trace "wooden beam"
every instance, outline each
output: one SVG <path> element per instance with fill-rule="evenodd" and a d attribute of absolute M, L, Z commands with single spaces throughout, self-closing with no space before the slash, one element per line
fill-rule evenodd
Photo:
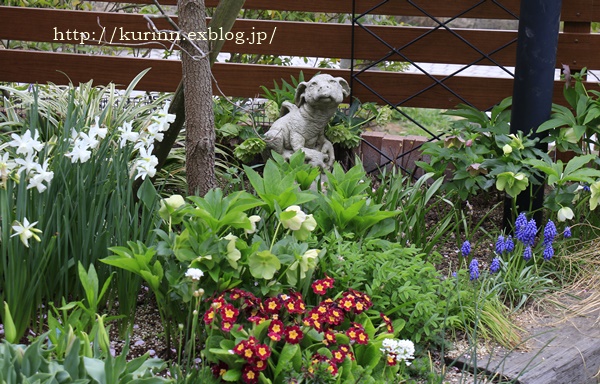
<path fill-rule="evenodd" d="M 458 15 L 468 18 L 499 19 L 513 19 L 519 12 L 520 0 L 504 0 L 500 2 L 468 0 L 435 1 L 431 0 L 418 0 L 412 1 L 417 7 L 405 1 L 390 1 L 378 7 L 382 0 L 359 0 L 357 4 L 357 13 L 359 14 L 376 7 L 370 14 L 380 14 L 402 16 L 425 16 L 419 8 L 436 17 L 454 17 Z M 247 0 L 245 5 L 246 9 L 296 11 L 352 14 L 352 0 L 311 0 L 295 1 L 265 0 Z M 564 0 L 561 19 L 565 21 L 600 21 L 600 3 L 593 0 Z M 113 3 L 153 4 L 152 0 L 101 0 L 104 2 Z M 161 0 L 160 3 L 164 5 L 176 5 L 177 0 Z M 206 0 L 207 7 L 215 7 L 219 0 Z M 579 11 L 583 6 L 592 8 L 592 12 L 584 13 Z"/>
<path fill-rule="evenodd" d="M 370 26 L 365 28 L 357 27 L 355 35 L 355 58 L 365 60 L 379 60 L 391 52 L 390 47 L 378 40 L 375 35 L 400 51 L 401 55 L 395 54 L 388 56 L 387 61 L 408 61 L 451 64 L 502 65 L 509 66 L 514 64 L 516 31 L 454 29 L 450 32 L 444 29 L 432 30 L 428 28 L 408 27 Z M 170 46 L 170 42 L 159 39 L 168 34 L 152 35 L 143 16 L 136 14 L 74 11 L 11 7 L 0 7 L 4 20 L 0 25 L 0 39 L 29 41 L 58 42 L 71 45 L 67 49 L 81 48 L 87 54 L 107 52 L 97 40 L 112 41 L 117 47 L 132 44 L 149 43 L 139 47 L 163 49 Z M 288 56 L 337 58 L 349 58 L 351 54 L 351 25 L 340 24 L 238 20 L 223 48 L 223 52 Z M 582 66 L 600 67 L 600 42 L 600 35 L 595 34 L 566 32 L 560 35 L 557 66 L 575 61 Z M 589 27 L 589 23 L 565 23 L 565 29 L 576 24 L 580 32 Z M 159 29 L 169 30 L 170 26 L 164 19 L 157 19 L 156 24 Z M 27 20 L 37 28 L 22 28 L 23 20 Z M 212 37 L 220 37 L 218 31 L 211 31 Z M 490 55 L 492 60 L 483 59 L 482 53 Z M 163 45 L 153 43 L 157 38 Z M 88 48 L 81 47 L 82 41 Z M 463 42 L 468 41 L 474 48 Z"/>
<path fill-rule="evenodd" d="M 68 84 L 69 80 L 76 84 L 93 80 L 95 85 L 103 85 L 112 82 L 124 87 L 140 72 L 147 68 L 152 68 L 138 85 L 138 90 L 170 92 L 174 91 L 181 78 L 181 66 L 179 61 L 103 56 L 89 56 L 72 54 L 10 50 L 0 50 L 0 81 L 5 82 L 44 83 Z M 374 71 L 369 71 L 361 75 L 355 83 L 354 95 L 363 102 L 373 101 L 381 103 L 382 99 L 369 91 L 368 87 L 375 89 L 384 98 L 393 103 L 405 102 L 401 106 L 416 106 L 426 108 L 453 108 L 462 101 L 425 75 Z M 351 73 L 347 70 L 341 70 L 222 63 L 214 65 L 213 72 L 220 89 L 228 96 L 253 97 L 261 95 L 261 85 L 271 89 L 274 81 L 281 83 L 281 79 L 290 80 L 290 76 L 298 77 L 302 70 L 307 79 L 318 72 L 341 76 L 349 81 Z M 478 108 L 487 109 L 512 94 L 512 79 L 504 79 L 466 77 L 454 77 L 444 81 L 445 86 L 456 91 L 463 97 Z M 555 82 L 554 102 L 564 104 L 562 89 L 563 83 Z M 428 91 L 407 101 L 411 96 L 428 87 Z M 598 89 L 593 83 L 588 83 L 589 88 Z M 213 87 L 215 94 L 219 94 L 218 89 Z"/>

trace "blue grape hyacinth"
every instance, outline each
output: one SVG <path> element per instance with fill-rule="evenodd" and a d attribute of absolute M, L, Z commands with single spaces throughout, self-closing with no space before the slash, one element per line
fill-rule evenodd
<path fill-rule="evenodd" d="M 543 255 L 543 259 L 546 261 L 548 261 L 552 258 L 554 254 L 554 250 L 552 246 L 552 244 L 547 244 L 544 249 Z"/>
<path fill-rule="evenodd" d="M 571 229 L 568 225 L 567 228 L 566 226 L 563 232 L 563 237 L 566 238 L 570 238 L 572 236 Z"/>
<path fill-rule="evenodd" d="M 498 258 L 494 258 L 491 263 L 490 266 L 490 273 L 494 274 L 496 273 L 500 270 L 501 266 L 500 259 Z"/>
<path fill-rule="evenodd" d="M 471 245 L 469 241 L 467 240 L 462 244 L 461 251 L 461 252 L 464 257 L 468 256 L 471 252 Z"/>
<path fill-rule="evenodd" d="M 477 260 L 476 259 L 472 259 L 469 265 L 469 269 L 470 279 L 471 281 L 474 280 L 478 279 L 480 275 L 479 269 L 479 265 Z"/>
<path fill-rule="evenodd" d="M 515 246 L 513 241 L 512 236 L 509 235 L 505 240 L 504 247 L 505 252 L 509 253 L 513 251 Z"/>
<path fill-rule="evenodd" d="M 544 238 L 543 243 L 545 247 L 552 244 L 557 234 L 557 230 L 555 225 L 552 220 L 549 220 L 546 225 L 544 229 Z"/>
<path fill-rule="evenodd" d="M 525 261 L 529 261 L 532 257 L 532 250 L 530 246 L 527 246 L 524 251 L 523 253 L 523 257 Z"/>
<path fill-rule="evenodd" d="M 495 250 L 498 255 L 499 255 L 503 254 L 506 250 L 505 240 L 504 236 L 500 235 L 499 235 L 495 245 Z"/>

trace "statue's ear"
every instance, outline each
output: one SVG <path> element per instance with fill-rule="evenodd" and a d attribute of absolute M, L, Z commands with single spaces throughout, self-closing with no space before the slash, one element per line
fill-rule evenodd
<path fill-rule="evenodd" d="M 299 107 L 305 102 L 304 97 L 304 93 L 308 84 L 305 82 L 300 82 L 297 87 L 294 100 L 295 104 Z"/>
<path fill-rule="evenodd" d="M 342 88 L 344 98 L 350 95 L 350 89 L 349 85 L 345 79 L 341 77 L 337 77 L 336 79 Z"/>

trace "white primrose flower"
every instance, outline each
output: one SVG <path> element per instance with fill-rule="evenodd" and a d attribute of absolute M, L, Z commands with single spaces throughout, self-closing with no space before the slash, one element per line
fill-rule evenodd
<path fill-rule="evenodd" d="M 29 155 L 39 151 L 43 149 L 44 144 L 38 141 L 39 137 L 39 132 L 35 130 L 35 135 L 33 138 L 31 135 L 31 131 L 27 130 L 22 136 L 15 134 L 10 134 L 13 140 L 8 143 L 9 146 L 17 148 L 16 151 L 17 154 Z"/>
<path fill-rule="evenodd" d="M 29 223 L 28 219 L 24 217 L 22 225 L 19 221 L 13 222 L 12 228 L 15 233 L 11 237 L 17 236 L 18 235 L 23 244 L 27 247 L 29 247 L 28 240 L 33 237 L 37 242 L 41 241 L 40 237 L 36 234 L 43 232 L 40 230 L 33 227 L 39 222 Z"/>
<path fill-rule="evenodd" d="M 415 350 L 413 342 L 409 340 L 389 339 L 384 339 L 382 343 L 382 347 L 380 350 L 387 355 L 394 358 L 399 363 L 404 362 L 407 366 L 412 364 L 408 361 L 414 359 L 414 354 Z"/>
<path fill-rule="evenodd" d="M 307 216 L 301 209 L 298 205 L 293 205 L 286 208 L 283 212 L 295 212 L 295 215 L 289 218 L 290 219 L 285 219 L 281 220 L 283 227 L 287 229 L 291 229 L 292 231 L 296 231 L 300 229 L 302 225 L 302 223 L 306 220 Z"/>
<path fill-rule="evenodd" d="M 127 143 L 128 142 L 136 142 L 140 136 L 138 132 L 133 132 L 133 127 L 131 122 L 124 122 L 123 126 L 122 127 L 118 127 L 118 131 L 121 133 L 120 140 L 120 147 L 123 148 Z"/>
<path fill-rule="evenodd" d="M 185 277 L 188 277 L 195 281 L 199 281 L 201 277 L 205 276 L 204 275 L 203 271 L 197 268 L 188 268 L 188 269 L 185 274 Z"/>

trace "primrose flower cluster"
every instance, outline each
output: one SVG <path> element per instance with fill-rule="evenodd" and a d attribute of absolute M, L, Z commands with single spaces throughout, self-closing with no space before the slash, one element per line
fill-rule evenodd
<path fill-rule="evenodd" d="M 515 249 L 515 239 L 522 249 L 522 256 L 525 261 L 529 261 L 533 256 L 538 227 L 534 218 L 528 220 L 526 215 L 523 211 L 518 216 L 515 222 L 515 237 L 499 235 L 495 244 L 495 256 L 490 263 L 489 272 L 492 274 L 499 272 L 501 268 L 502 256 L 511 254 Z M 558 234 L 556 226 L 552 220 L 549 220 L 545 226 L 543 232 L 542 251 L 543 260 L 548 261 L 555 255 L 554 242 Z M 477 280 L 480 276 L 479 263 L 476 258 L 472 258 L 468 267 L 470 280 Z M 469 256 L 471 252 L 471 245 L 468 240 L 463 243 L 461 249 L 461 253 L 463 257 Z M 568 226 L 564 228 L 562 235 L 566 239 L 572 236 L 571 230 Z"/>
<path fill-rule="evenodd" d="M 249 292 L 237 288 L 226 292 L 213 299 L 210 307 L 203 315 L 204 322 L 209 329 L 209 334 L 219 330 L 226 339 L 232 339 L 233 345 L 229 353 L 238 357 L 234 365 L 230 359 L 218 360 L 218 353 L 211 362 L 213 374 L 218 377 L 233 369 L 240 371 L 243 383 L 257 383 L 260 373 L 272 366 L 277 366 L 276 361 L 269 363 L 269 359 L 280 356 L 280 351 L 286 344 L 297 345 L 304 341 L 309 331 L 320 333 L 322 341 L 317 341 L 312 337 L 308 338 L 313 343 L 317 343 L 327 349 L 327 353 L 321 348 L 312 354 L 309 365 L 303 372 L 309 379 L 319 367 L 324 367 L 333 376 L 337 375 L 339 366 L 347 359 L 355 362 L 354 345 L 367 345 L 371 339 L 363 324 L 359 322 L 359 316 L 373 306 L 371 300 L 367 295 L 351 289 L 341 294 L 337 300 L 327 298 L 311 309 L 307 308 L 301 294 L 296 292 L 269 297 L 262 300 Z M 392 356 L 395 362 L 408 362 L 415 350 L 403 345 L 391 345 L 385 350 L 386 356 Z M 328 277 L 313 282 L 312 289 L 317 296 L 324 296 L 334 285 L 334 279 Z M 378 329 L 385 333 L 393 334 L 394 330 L 390 319 L 383 314 L 379 314 L 382 322 Z"/>

